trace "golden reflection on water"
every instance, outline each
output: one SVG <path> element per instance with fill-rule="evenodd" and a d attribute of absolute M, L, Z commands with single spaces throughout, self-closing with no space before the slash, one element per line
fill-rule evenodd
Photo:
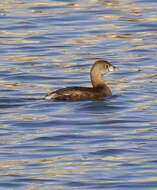
<path fill-rule="evenodd" d="M 44 8 L 42 7 L 48 7 L 59 6 L 63 7 L 62 6 L 64 7 L 69 6 L 77 6 L 77 4 L 75 3 L 61 2 L 57 1 L 59 2 L 54 1 L 56 2 L 48 2 L 50 1 L 44 2 L 25 2 L 15 1 L 17 2 L 10 0 L 8 1 L 4 0 L 3 3 L 0 4 L 0 7 L 4 7 L 0 9 L 5 10 L 13 10 L 27 8 L 40 7 Z M 18 15 L 18 12 L 17 13 Z"/>
<path fill-rule="evenodd" d="M 20 57 L 12 56 L 7 59 L 10 60 L 20 62 L 29 62 L 36 61 L 40 59 L 39 57 Z"/>
<path fill-rule="evenodd" d="M 34 84 L 27 82 L 28 83 L 18 82 L 14 83 L 16 82 L 9 82 L 2 80 L 0 80 L 0 83 L 1 87 L 6 89 L 13 90 L 24 90 L 28 89 L 26 90 L 32 90 L 29 92 L 33 92 L 36 91 L 39 87 L 40 89 L 40 87 L 45 89 L 46 87 L 46 89 L 50 87 L 50 85 L 40 84 Z"/>

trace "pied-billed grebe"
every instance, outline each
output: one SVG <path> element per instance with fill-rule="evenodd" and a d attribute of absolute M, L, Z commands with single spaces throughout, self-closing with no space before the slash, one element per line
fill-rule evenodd
<path fill-rule="evenodd" d="M 112 94 L 109 88 L 104 82 L 102 78 L 104 74 L 109 73 L 107 72 L 114 71 L 115 69 L 115 67 L 111 65 L 108 61 L 105 61 L 101 59 L 100 59 L 96 61 L 92 67 L 90 73 L 91 80 L 93 87 L 69 87 L 60 89 L 52 92 L 44 98 L 48 100 L 51 99 L 63 101 L 68 101 L 87 100 L 97 100 L 101 99 L 106 96 L 111 96 Z"/>

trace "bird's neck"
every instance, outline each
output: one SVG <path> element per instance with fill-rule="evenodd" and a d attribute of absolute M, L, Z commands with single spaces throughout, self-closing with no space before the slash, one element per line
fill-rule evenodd
<path fill-rule="evenodd" d="M 105 84 L 102 77 L 103 77 L 101 73 L 96 71 L 97 70 L 91 70 L 90 77 L 91 77 L 91 81 L 94 88 L 95 87 L 106 85 Z"/>
<path fill-rule="evenodd" d="M 107 96 L 111 96 L 112 94 L 109 88 L 104 82 L 102 77 L 104 76 L 101 74 L 99 74 L 95 72 L 91 72 L 90 77 L 91 77 L 91 81 L 94 89 L 95 88 L 102 89 L 100 90 L 105 92 L 103 93 Z"/>

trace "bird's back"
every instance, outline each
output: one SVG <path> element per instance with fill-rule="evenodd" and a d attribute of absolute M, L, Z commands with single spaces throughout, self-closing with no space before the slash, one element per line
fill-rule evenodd
<path fill-rule="evenodd" d="M 44 98 L 46 99 L 50 99 L 61 100 L 68 101 L 85 100 L 89 100 L 87 99 L 94 100 L 99 99 L 105 96 L 105 94 L 103 90 L 99 88 L 82 87 L 66 87 L 68 88 L 63 88 L 55 91 L 49 94 Z"/>

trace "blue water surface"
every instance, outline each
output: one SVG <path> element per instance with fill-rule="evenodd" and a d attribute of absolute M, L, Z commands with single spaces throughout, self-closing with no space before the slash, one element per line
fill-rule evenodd
<path fill-rule="evenodd" d="M 27 1 L 11 0 L 1 2 L 0 12 L 0 112 L 0 189 L 36 189 L 53 190 L 64 189 L 109 189 L 124 190 L 129 189 L 154 190 L 157 186 L 157 155 L 156 151 L 157 143 L 157 101 L 156 97 L 157 91 L 157 57 L 156 53 L 157 47 L 157 23 L 157 1 L 135 0 L 65 0 Z M 103 77 L 105 81 L 112 91 L 113 96 L 102 101 L 87 101 L 67 102 L 49 101 L 42 99 L 45 95 L 53 90 L 67 86 L 91 86 L 89 71 L 96 58 L 106 59 L 119 68 L 114 72 Z"/>

